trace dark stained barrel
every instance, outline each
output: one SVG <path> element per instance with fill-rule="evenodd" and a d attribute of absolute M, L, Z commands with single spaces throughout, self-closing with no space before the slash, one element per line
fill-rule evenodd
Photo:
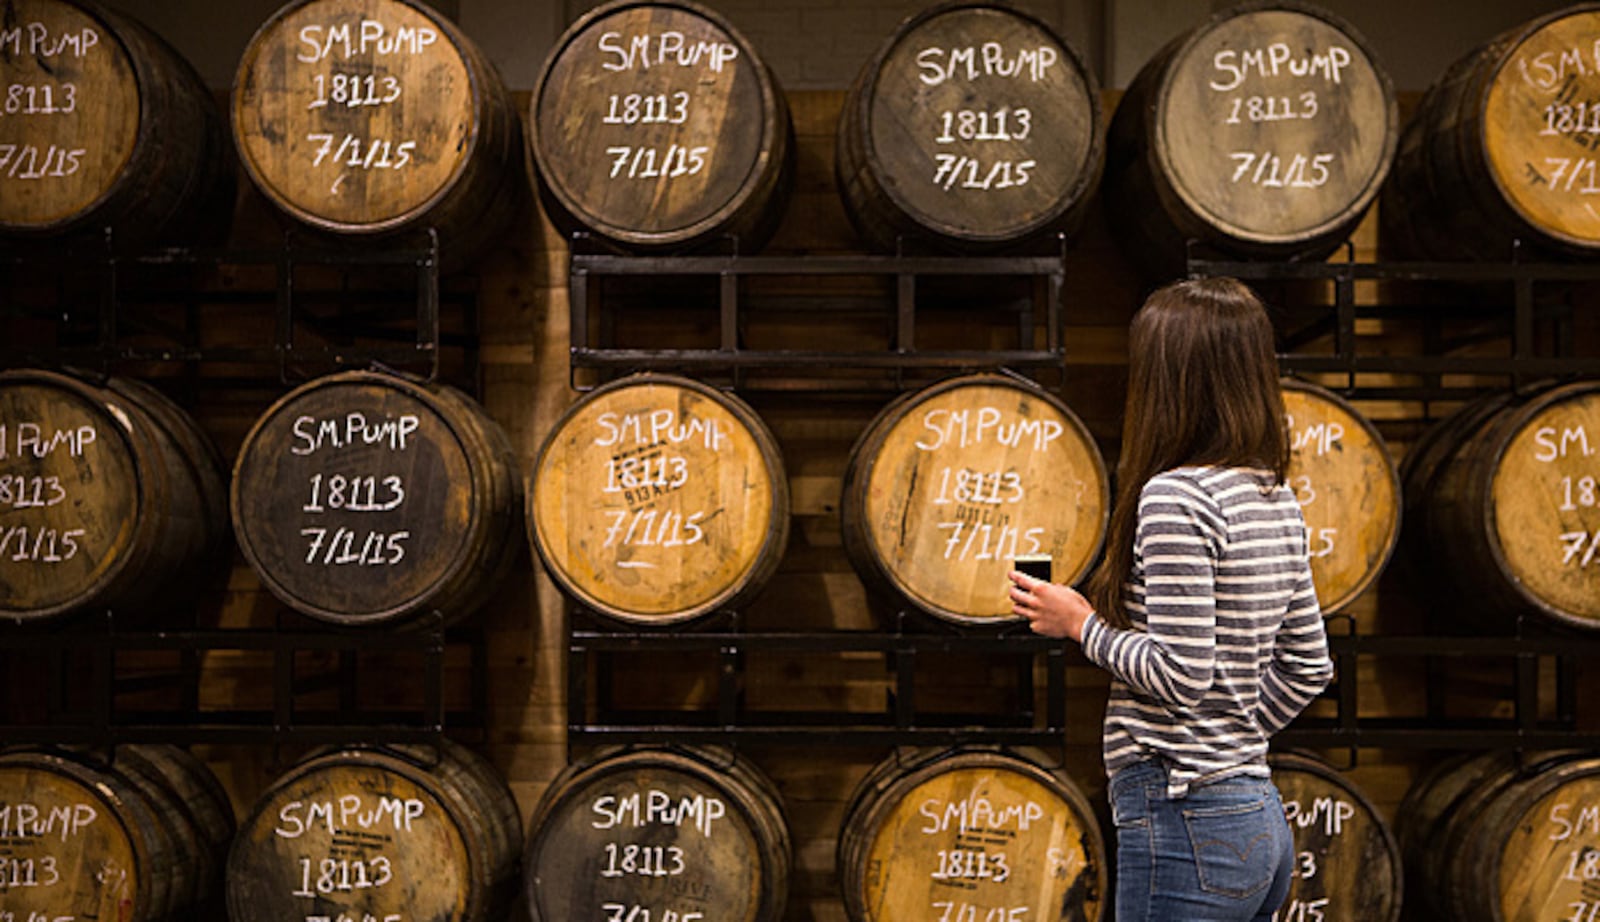
<path fill-rule="evenodd" d="M 1248 3 L 1229 8 L 1171 42 L 1141 69 L 1118 106 L 1111 127 L 1104 187 L 1107 217 L 1124 251 L 1148 275 L 1165 280 L 1182 273 L 1189 240 L 1202 246 L 1199 255 L 1218 254 L 1242 258 L 1321 258 L 1345 240 L 1379 192 L 1395 150 L 1398 117 L 1391 83 L 1363 38 L 1339 17 L 1306 3 Z"/>
<path fill-rule="evenodd" d="M 528 535 L 552 578 L 567 593 L 600 615 L 638 626 L 671 626 L 744 604 L 762 589 L 782 557 L 789 531 L 789 485 L 775 439 L 756 413 L 737 397 L 691 379 L 647 373 L 623 378 L 597 389 L 572 406 L 556 424 L 539 451 L 528 482 Z"/>
<path fill-rule="evenodd" d="M 532 154 L 545 204 L 565 232 L 587 231 L 619 248 L 631 250 L 687 249 L 736 237 L 741 252 L 757 250 L 776 229 L 787 196 L 793 157 L 792 129 L 784 93 L 754 47 L 714 10 L 686 0 L 663 2 L 616 0 L 581 16 L 557 41 L 538 80 L 529 114 Z"/>
<path fill-rule="evenodd" d="M 141 922 L 189 916 L 214 909 L 218 869 L 227 839 L 217 840 L 216 833 L 232 831 L 231 811 L 209 828 L 194 820 L 195 811 L 229 810 L 210 771 L 186 753 L 168 746 L 120 746 L 109 764 L 70 751 L 17 749 L 0 754 L 0 856 L 0 912 L 20 918 L 100 918 Z"/>
<path fill-rule="evenodd" d="M 174 838 L 180 845 L 180 863 L 191 880 L 192 894 L 186 902 L 203 915 L 222 912 L 223 874 L 226 856 L 237 827 L 230 800 L 214 774 L 200 760 L 186 750 L 171 745 L 123 745 L 116 749 L 114 767 L 133 780 L 155 801 L 160 801 L 167 823 L 176 830 Z"/>
<path fill-rule="evenodd" d="M 1294 840 L 1296 870 L 1287 899 L 1279 911 L 1279 920 L 1321 919 L 1327 922 L 1398 922 L 1403 902 L 1403 879 L 1400 849 L 1383 816 L 1353 782 L 1325 762 L 1302 755 L 1276 752 L 1269 757 L 1273 781 L 1281 793 Z"/>
<path fill-rule="evenodd" d="M 99 236 L 109 229 L 118 249 L 217 238 L 226 232 L 234 198 L 233 170 L 222 115 L 193 67 L 157 36 L 128 16 L 79 0 L 7 0 L 0 31 L 0 197 L 0 239 L 36 242 Z"/>
<path fill-rule="evenodd" d="M 521 477 L 505 431 L 475 402 L 455 389 L 382 372 L 346 372 L 314 380 L 283 397 L 263 414 L 246 437 L 234 467 L 231 498 L 238 545 L 266 587 L 284 603 L 309 616 L 335 624 L 402 626 L 423 621 L 436 612 L 449 620 L 468 615 L 489 597 L 520 552 Z"/>
<path fill-rule="evenodd" d="M 518 207 L 525 184 L 519 116 L 494 66 L 454 24 L 427 4 L 410 0 L 300 0 L 283 7 L 251 38 L 239 66 L 231 103 L 233 137 L 248 175 L 268 200 L 293 219 L 330 234 L 359 237 L 437 229 L 444 254 L 458 263 L 491 241 Z"/>
<path fill-rule="evenodd" d="M 1097 82 L 1077 51 L 1041 20 L 999 2 L 946 3 L 914 15 L 900 25 L 858 75 L 844 104 L 837 137 L 836 176 L 847 212 L 863 237 L 879 249 L 894 251 L 902 239 L 960 250 L 992 248 L 1075 227 L 1099 179 L 1105 153 Z"/>
<path fill-rule="evenodd" d="M 1409 892 L 1441 917 L 1468 922 L 1520 922 L 1526 920 L 1580 918 L 1596 903 L 1600 882 L 1600 758 L 1580 753 L 1520 753 L 1494 752 L 1448 760 L 1420 779 L 1408 793 L 1396 816 L 1410 883 Z"/>
<path fill-rule="evenodd" d="M 1429 514 L 1429 497 L 1435 488 L 1436 478 L 1451 459 L 1462 441 L 1513 400 L 1512 392 L 1493 392 L 1470 402 L 1428 428 L 1414 441 L 1404 456 L 1399 471 L 1403 487 L 1403 516 L 1406 537 L 1400 542 L 1400 553 L 1412 579 L 1433 579 L 1435 564 L 1429 541 L 1423 537 Z"/>
<path fill-rule="evenodd" d="M 1600 249 L 1600 219 L 1593 206 L 1600 191 L 1600 60 L 1595 47 L 1600 37 L 1600 3 L 1583 3 L 1537 18 L 1502 33 L 1455 62 L 1429 90 L 1404 130 L 1382 206 L 1384 250 L 1398 256 L 1444 260 L 1511 260 L 1515 240 L 1551 257 L 1593 257 Z"/>
<path fill-rule="evenodd" d="M 729 752 L 702 748 L 646 747 L 630 750 L 608 750 L 568 767 L 554 780 L 534 812 L 524 853 L 524 884 L 532 922 L 560 922 L 584 918 L 717 919 L 729 922 L 780 922 L 787 896 L 792 860 L 790 833 L 776 790 L 757 768 Z"/>
<path fill-rule="evenodd" d="M 1407 510 L 1417 515 L 1416 527 L 1407 527 L 1408 558 L 1416 564 L 1453 575 L 1440 589 L 1454 592 L 1460 611 L 1483 624 L 1503 623 L 1524 612 L 1557 624 L 1591 631 L 1600 626 L 1600 473 L 1593 460 L 1600 451 L 1600 382 L 1580 382 L 1505 396 L 1496 401 L 1467 405 L 1460 419 L 1443 421 L 1444 434 L 1427 440 L 1428 461 L 1411 467 L 1407 490 L 1418 494 Z"/>
<path fill-rule="evenodd" d="M 505 784 L 479 756 L 448 741 L 436 748 L 419 746 L 349 747 L 314 753 L 276 780 L 242 823 L 226 864 L 227 917 L 235 922 L 264 922 L 311 916 L 420 919 L 435 922 L 492 922 L 504 919 L 515 892 L 520 823 L 516 804 Z"/>
<path fill-rule="evenodd" d="M 1072 584 L 1084 577 L 1102 545 L 1109 507 L 1109 479 L 1100 453 L 1083 423 L 1064 403 L 1038 386 L 1009 376 L 978 374 L 948 379 L 896 399 L 882 410 L 850 449 L 841 501 L 841 524 L 845 549 L 865 584 L 937 618 L 958 624 L 977 625 L 1013 622 L 1005 576 L 1018 556 L 1051 556 L 1053 582 Z"/>
<path fill-rule="evenodd" d="M 45 370 L 0 371 L 0 505 L 7 511 L 0 529 L 0 617 L 26 623 L 95 608 L 134 613 L 177 603 L 198 587 L 195 577 L 226 543 L 228 531 L 220 462 L 210 442 L 187 414 L 151 387 L 115 377 L 99 383 Z"/>
<path fill-rule="evenodd" d="M 1088 799 L 1070 779 L 1017 754 L 976 749 L 961 749 L 885 759 L 857 786 L 838 837 L 837 864 L 846 913 L 852 922 L 896 922 L 910 918 L 999 918 L 992 909 L 1025 909 L 1006 918 L 1094 922 L 1108 915 L 1107 856 L 1098 821 Z"/>
<path fill-rule="evenodd" d="M 1324 614 L 1337 612 L 1363 593 L 1381 574 L 1398 542 L 1401 519 L 1400 485 L 1394 462 L 1379 432 L 1351 404 L 1326 389 L 1303 382 L 1287 380 L 1282 385 L 1291 438 L 1291 460 L 1287 479 L 1302 507 L 1307 526 L 1313 578 Z"/>

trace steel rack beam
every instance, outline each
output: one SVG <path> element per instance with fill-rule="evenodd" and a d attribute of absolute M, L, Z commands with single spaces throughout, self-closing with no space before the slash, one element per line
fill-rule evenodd
<path fill-rule="evenodd" d="M 582 240 L 575 240 L 569 265 L 570 357 L 572 367 L 614 372 L 633 370 L 714 370 L 734 373 L 736 385 L 745 370 L 776 370 L 832 372 L 845 369 L 908 371 L 1008 367 L 1065 371 L 1060 302 L 1065 276 L 1064 255 L 964 257 L 845 254 L 790 256 L 626 256 L 584 253 Z M 884 277 L 893 289 L 876 298 L 846 297 L 831 299 L 882 317 L 892 325 L 891 347 L 880 351 L 824 351 L 756 349 L 742 346 L 740 334 L 750 317 L 762 314 L 774 304 L 803 304 L 820 300 L 810 294 L 752 296 L 744 291 L 743 278 L 816 277 Z M 621 346 L 614 341 L 622 304 L 602 291 L 605 279 L 659 279 L 696 276 L 715 281 L 715 292 L 706 296 L 717 308 L 716 348 L 662 349 Z M 1027 297 L 1000 299 L 993 312 L 1015 314 L 1017 348 L 998 350 L 924 350 L 917 347 L 919 318 L 933 307 L 919 296 L 918 279 L 955 277 L 1035 279 Z M 811 383 L 818 389 L 846 387 L 819 374 Z M 1046 338 L 1042 348 L 1035 345 L 1035 325 L 1042 319 Z M 574 380 L 575 389 L 590 389 Z"/>

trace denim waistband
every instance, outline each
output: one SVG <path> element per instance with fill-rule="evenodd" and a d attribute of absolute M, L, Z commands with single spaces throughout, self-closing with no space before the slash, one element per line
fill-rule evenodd
<path fill-rule="evenodd" d="M 1107 793 L 1114 797 L 1118 790 L 1130 785 L 1158 785 L 1164 789 L 1171 789 L 1169 762 L 1158 756 L 1135 762 L 1115 772 L 1108 780 Z M 1192 791 L 1212 785 L 1230 782 L 1268 784 L 1271 778 L 1246 773 L 1253 767 L 1248 764 L 1240 764 L 1205 775 L 1190 781 L 1186 789 Z"/>

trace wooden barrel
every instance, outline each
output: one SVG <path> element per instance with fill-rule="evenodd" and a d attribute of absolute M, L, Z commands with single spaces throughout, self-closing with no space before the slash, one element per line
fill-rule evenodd
<path fill-rule="evenodd" d="M 717 12 L 686 0 L 663 2 L 615 0 L 582 16 L 557 40 L 537 83 L 529 114 L 532 153 L 547 208 L 567 232 L 587 230 L 615 246 L 632 250 L 686 249 L 734 237 L 741 252 L 757 250 L 776 229 L 787 194 L 795 154 L 786 99 L 773 74 L 749 43 Z"/>
<path fill-rule="evenodd" d="M 350 747 L 314 753 L 276 780 L 257 802 L 241 826 L 226 863 L 227 917 L 235 922 L 264 922 L 311 916 L 430 920 L 434 922 L 489 922 L 505 918 L 516 887 L 517 847 L 521 840 L 519 813 L 510 791 L 478 755 L 446 741 L 438 747 Z"/>
<path fill-rule="evenodd" d="M 202 914 L 220 915 L 225 858 L 237 827 L 230 799 L 213 773 L 191 753 L 172 745 L 122 745 L 115 751 L 114 767 L 138 784 L 155 801 L 163 801 L 162 810 L 180 845 L 179 862 L 191 880 L 192 894 L 186 902 Z"/>
<path fill-rule="evenodd" d="M 520 553 L 521 473 L 505 432 L 474 400 L 451 388 L 387 373 L 357 371 L 322 377 L 297 388 L 270 407 L 247 434 L 234 467 L 231 500 L 238 545 L 266 587 L 287 605 L 314 618 L 339 625 L 400 625 L 423 622 L 435 612 L 450 620 L 470 613 L 490 596 Z"/>
<path fill-rule="evenodd" d="M 1489 623 L 1504 623 L 1506 618 L 1527 612 L 1553 623 L 1589 630 L 1600 630 L 1600 476 L 1593 459 L 1600 450 L 1600 382 L 1581 382 L 1508 396 L 1498 408 L 1488 404 L 1466 407 L 1470 424 L 1443 423 L 1452 430 L 1434 461 L 1417 469 L 1419 527 L 1407 531 L 1412 561 L 1432 562 L 1431 572 L 1451 575 L 1437 589 L 1454 592 L 1463 612 Z"/>
<path fill-rule="evenodd" d="M 792 861 L 790 834 L 775 787 L 752 765 L 728 752 L 697 748 L 647 747 L 629 750 L 608 750 L 566 768 L 552 783 L 534 812 L 524 853 L 524 885 L 532 922 L 562 922 L 586 918 L 716 919 L 728 922 L 779 922 L 783 917 Z"/>
<path fill-rule="evenodd" d="M 1235 5 L 1172 41 L 1143 67 L 1118 105 L 1111 128 L 1104 192 L 1107 216 L 1125 252 L 1150 276 L 1168 278 L 1182 273 L 1188 242 L 1200 244 L 1200 252 L 1245 258 L 1321 258 L 1346 239 L 1378 193 L 1391 164 L 1397 137 L 1397 110 L 1391 83 L 1362 37 L 1343 19 L 1306 3 L 1282 2 Z"/>
<path fill-rule="evenodd" d="M 598 614 L 637 626 L 677 625 L 716 611 L 737 608 L 760 591 L 782 557 L 789 533 L 789 487 L 776 441 L 754 411 L 739 398 L 688 378 L 646 373 L 623 378 L 595 390 L 569 408 L 542 445 L 529 478 L 527 516 L 530 538 L 553 579 L 565 592 Z"/>
<path fill-rule="evenodd" d="M 331 234 L 354 236 L 438 230 L 443 254 L 458 263 L 494 239 L 520 204 L 525 183 L 519 117 L 494 66 L 454 24 L 427 4 L 410 0 L 298 0 L 282 8 L 258 30 L 245 49 L 237 74 L 231 105 L 233 137 L 249 177 L 269 201 L 295 220 Z"/>
<path fill-rule="evenodd" d="M 117 749 L 110 764 L 64 750 L 12 750 L 0 755 L 0 910 L 19 919 L 97 918 L 142 922 L 191 916 L 209 903 L 207 868 L 218 860 L 220 844 L 188 819 L 186 797 L 196 794 L 189 782 L 217 785 L 209 771 L 186 754 L 165 746 L 124 746 Z M 185 780 L 178 784 L 158 766 L 182 762 Z"/>
<path fill-rule="evenodd" d="M 1423 432 L 1406 452 L 1399 471 L 1402 484 L 1403 516 L 1407 538 L 1400 543 L 1400 552 L 1411 580 L 1434 580 L 1436 567 L 1432 549 L 1433 539 L 1426 537 L 1429 526 L 1429 498 L 1435 488 L 1435 481 L 1461 442 L 1512 400 L 1511 392 L 1494 392 L 1470 402 Z"/>
<path fill-rule="evenodd" d="M 1430 88 L 1403 133 L 1382 207 L 1384 249 L 1398 255 L 1443 260 L 1512 260 L 1514 240 L 1550 255 L 1591 257 L 1600 251 L 1600 219 L 1592 205 L 1600 190 L 1600 160 L 1594 149 L 1600 130 L 1600 63 L 1593 48 L 1600 37 L 1600 3 L 1583 3 L 1534 19 L 1499 35 L 1459 60 Z"/>
<path fill-rule="evenodd" d="M 1579 753 L 1522 754 L 1498 752 L 1450 760 L 1417 782 L 1396 814 L 1412 889 L 1440 917 L 1469 922 L 1528 922 L 1586 917 L 1600 892 L 1600 758 Z"/>
<path fill-rule="evenodd" d="M 131 18 L 79 0 L 8 0 L 0 33 L 0 171 L 0 236 L 16 241 L 97 236 L 109 231 L 119 249 L 218 237 L 226 232 L 234 198 L 233 172 L 221 112 L 193 68 L 165 42 Z"/>
<path fill-rule="evenodd" d="M 1281 794 L 1294 839 L 1296 869 L 1288 897 L 1277 913 L 1280 920 L 1320 919 L 1329 922 L 1398 922 L 1404 895 L 1401 854 L 1395 838 L 1381 814 L 1354 783 L 1321 760 L 1287 753 L 1269 755 L 1273 781 Z"/>
<path fill-rule="evenodd" d="M 1109 902 L 1105 845 L 1096 815 L 1084 794 L 1064 775 L 1013 753 L 972 749 L 957 749 L 886 759 L 864 778 L 853 797 L 838 837 L 837 864 L 846 913 L 852 922 L 896 922 L 909 918 L 1069 920 L 1093 922 L 1105 915 Z"/>
<path fill-rule="evenodd" d="M 897 28 L 857 76 L 842 110 L 837 137 L 836 179 L 848 213 L 862 236 L 877 248 L 895 251 L 902 238 L 957 249 L 996 247 L 1075 227 L 1099 179 L 1105 153 L 1097 81 L 1076 50 L 1042 21 L 1010 6 L 991 2 L 945 3 L 911 16 Z"/>
<path fill-rule="evenodd" d="M 1398 542 L 1401 514 L 1399 478 L 1391 456 L 1379 432 L 1351 404 L 1329 391 L 1304 382 L 1285 380 L 1283 395 L 1291 436 L 1291 458 L 1288 481 L 1301 505 L 1306 521 L 1314 582 L 1324 614 L 1339 611 L 1366 590 L 1380 575 Z"/>
<path fill-rule="evenodd" d="M 1103 542 L 1109 508 L 1109 483 L 1104 463 L 1086 427 L 1064 403 L 1032 383 L 1007 376 L 982 374 L 951 378 L 899 398 L 880 412 L 853 446 L 848 459 L 841 502 L 841 524 L 845 549 L 864 582 L 935 617 L 959 624 L 1013 623 L 1006 576 L 1018 555 L 1049 555 L 1053 582 L 1073 584 L 1086 574 Z"/>
<path fill-rule="evenodd" d="M 0 371 L 0 505 L 7 513 L 0 528 L 0 618 L 33 622 L 98 607 L 138 614 L 143 608 L 170 608 L 198 586 L 193 574 L 225 546 L 228 530 L 221 467 L 211 443 L 188 415 L 150 387 L 118 378 L 99 383 L 44 370 Z"/>
<path fill-rule="evenodd" d="M 1437 888 L 1450 872 L 1450 860 L 1461 848 L 1462 834 L 1482 807 L 1485 798 L 1514 777 L 1520 756 L 1513 752 L 1493 751 L 1455 756 L 1435 764 L 1412 784 L 1396 812 L 1395 830 L 1408 880 L 1407 887 L 1415 903 L 1436 912 L 1448 912 L 1455 895 Z"/>

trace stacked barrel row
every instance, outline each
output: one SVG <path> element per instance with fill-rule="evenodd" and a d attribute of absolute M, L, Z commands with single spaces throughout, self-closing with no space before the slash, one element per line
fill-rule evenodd
<path fill-rule="evenodd" d="M 1303 506 L 1314 576 L 1325 611 L 1341 611 L 1375 582 L 1401 538 L 1402 494 L 1411 556 L 1424 574 L 1443 556 L 1455 578 L 1460 615 L 1490 626 L 1532 609 L 1556 623 L 1590 630 L 1600 625 L 1599 504 L 1593 463 L 1600 426 L 1600 384 L 1577 383 L 1474 404 L 1441 423 L 1408 457 L 1404 488 L 1381 436 L 1350 404 L 1320 387 L 1289 381 L 1284 392 L 1293 449 L 1288 482 Z M 556 426 L 536 459 L 529 483 L 529 530 L 535 548 L 558 585 L 583 605 L 613 620 L 642 626 L 675 624 L 750 601 L 773 569 L 787 537 L 787 480 L 772 436 L 745 402 L 690 380 L 641 375 L 612 382 L 576 403 Z M 1078 582 L 1098 558 L 1107 514 L 1108 476 L 1097 448 L 1070 407 L 1033 384 L 996 374 L 955 377 L 894 400 L 868 425 L 849 454 L 839 506 L 844 546 L 864 582 L 892 605 L 964 626 L 1007 623 L 1005 575 L 1018 556 L 1048 555 L 1056 582 Z"/>
<path fill-rule="evenodd" d="M 231 479 L 232 532 L 266 588 L 294 610 L 340 625 L 403 625 L 465 615 L 482 605 L 520 555 L 524 528 L 550 575 L 574 600 L 606 617 L 641 625 L 672 625 L 749 604 L 780 564 L 790 531 L 788 480 L 775 438 L 748 403 L 691 379 L 655 374 L 618 379 L 576 402 L 550 433 L 525 475 L 502 428 L 473 401 L 451 388 L 376 372 L 351 372 L 316 380 L 289 393 L 262 415 L 244 441 Z M 884 407 L 849 452 L 839 506 L 845 549 L 866 584 L 894 604 L 963 625 L 1009 621 L 1004 576 L 1019 556 L 1047 556 L 1057 582 L 1078 583 L 1098 558 L 1108 512 L 1109 478 L 1095 443 L 1070 407 L 1032 383 L 1001 375 L 968 375 L 913 391 Z M 203 584 L 188 575 L 227 548 L 228 495 L 214 450 L 188 414 L 148 386 L 117 377 L 97 382 L 58 373 L 20 370 L 0 373 L 0 495 L 9 513 L 0 539 L 0 615 L 40 623 L 72 611 L 169 609 Z M 1438 425 L 1406 457 L 1406 529 L 1420 573 L 1441 558 L 1455 575 L 1462 613 L 1488 619 L 1529 609 L 1576 628 L 1600 625 L 1600 493 L 1592 460 L 1600 446 L 1600 385 L 1580 383 L 1485 398 Z M 1288 480 L 1307 516 L 1307 548 L 1325 611 L 1341 610 L 1373 583 L 1399 540 L 1402 487 L 1381 436 L 1351 405 L 1320 387 L 1289 381 L 1284 390 L 1294 459 Z"/>
<path fill-rule="evenodd" d="M 500 918 L 520 879 L 535 921 L 638 908 L 690 918 L 716 908 L 725 918 L 762 922 L 781 920 L 793 858 L 782 800 L 758 767 L 726 750 L 665 747 L 607 750 L 578 762 L 551 783 L 533 815 L 525 842 L 510 792 L 482 758 L 452 743 L 428 747 L 341 747 L 313 752 L 280 776 L 251 806 L 235 834 L 232 805 L 203 763 L 173 746 L 119 745 L 109 758 L 93 751 L 13 749 L 0 754 L 0 907 L 9 912 L 103 914 L 134 920 L 216 913 L 225 891 L 230 919 L 328 913 L 385 918 L 426 907 L 431 918 L 472 921 Z M 1328 764 L 1301 755 L 1275 754 L 1270 762 L 1295 839 L 1296 879 L 1283 911 L 1324 919 L 1390 922 L 1398 917 L 1405 877 L 1415 898 L 1444 917 L 1477 920 L 1539 918 L 1592 904 L 1600 833 L 1594 818 L 1600 759 L 1577 753 L 1487 754 L 1445 759 L 1415 783 L 1397 812 L 1397 838 L 1358 788 Z M 850 799 L 838 834 L 837 873 L 852 922 L 887 922 L 926 906 L 1020 907 L 1032 918 L 1105 918 L 1107 846 L 1093 799 L 1037 753 L 963 748 L 893 754 L 866 773 Z"/>
<path fill-rule="evenodd" d="M 0 914 L 19 919 L 97 918 L 147 922 L 192 918 L 248 920 L 319 916 L 382 919 L 417 918 L 471 922 L 502 920 L 515 892 L 521 844 L 521 819 L 507 786 L 479 755 L 444 741 L 436 746 L 344 747 L 312 752 L 275 781 L 236 828 L 233 805 L 209 767 L 185 750 L 163 745 L 118 745 L 108 752 L 86 749 L 13 749 L 0 752 Z"/>
<path fill-rule="evenodd" d="M 170 746 L 122 746 L 109 758 L 92 752 L 18 749 L 0 752 L 0 913 L 19 919 L 104 918 L 134 922 L 218 916 L 224 860 L 235 830 L 232 806 L 209 768 L 185 751 Z"/>
<path fill-rule="evenodd" d="M 237 922 L 308 916 L 484 922 L 504 918 L 519 883 L 534 922 L 605 916 L 781 922 L 790 885 L 793 851 L 782 797 L 761 769 L 728 749 L 654 746 L 602 750 L 574 763 L 550 783 L 530 820 L 526 840 L 511 792 L 483 758 L 452 742 L 426 746 L 346 746 L 316 750 L 297 761 L 250 804 L 236 830 L 233 807 L 204 762 L 172 746 L 122 745 L 111 751 L 13 749 L 0 754 L 0 911 L 150 920 L 226 914 Z M 914 912 L 1003 907 L 1013 917 L 1096 920 L 1108 917 L 1108 854 L 1102 805 L 1039 752 L 964 747 L 894 752 L 861 777 L 841 818 L 836 857 L 840 891 L 852 922 L 892 922 Z M 1320 911 L 1324 919 L 1393 922 L 1401 899 L 1399 852 L 1385 825 L 1361 792 L 1332 767 L 1307 757 L 1274 755 L 1271 767 L 1295 835 L 1298 873 L 1290 904 Z M 1534 777 L 1540 791 L 1569 803 L 1593 784 L 1593 760 Z M 1440 798 L 1430 786 L 1415 796 L 1434 805 Z M 1522 861 L 1536 857 L 1532 849 L 1507 851 Z"/>
<path fill-rule="evenodd" d="M 535 922 L 600 914 L 780 922 L 794 858 L 782 798 L 759 768 L 729 750 L 656 746 L 603 750 L 573 764 L 546 788 L 525 836 L 510 790 L 479 755 L 448 742 L 432 746 L 338 747 L 312 752 L 283 773 L 251 804 L 236 832 L 232 805 L 205 764 L 175 746 L 123 745 L 112 750 L 13 749 L 0 753 L 0 910 L 24 917 L 106 916 L 137 922 L 226 912 L 235 921 L 314 915 L 482 922 L 502 918 L 520 885 Z M 1395 922 L 1407 879 L 1412 897 L 1441 916 L 1469 921 L 1571 917 L 1572 907 L 1593 905 L 1600 827 L 1595 818 L 1600 759 L 1579 753 L 1484 754 L 1446 759 L 1418 780 L 1399 808 L 1396 837 L 1360 789 L 1330 765 L 1310 757 L 1278 753 L 1269 760 L 1295 840 L 1295 878 L 1281 918 Z M 1102 805 L 1037 752 L 967 747 L 893 753 L 860 778 L 841 818 L 836 855 L 839 888 L 851 922 L 892 922 L 911 913 L 1003 909 L 1015 918 L 1100 920 L 1109 916 L 1108 851 Z"/>
<path fill-rule="evenodd" d="M 208 437 L 188 414 L 153 388 L 127 378 L 94 379 L 47 371 L 0 371 L 0 497 L 6 513 L 0 537 L 0 618 L 48 627 L 59 617 L 109 609 L 134 620 L 182 624 L 181 609 L 225 572 L 230 531 L 265 587 L 291 608 L 333 625 L 410 626 L 463 617 L 481 606 L 522 556 L 522 476 L 503 429 L 476 402 L 451 388 L 388 373 L 349 372 L 316 380 L 286 395 L 263 414 L 244 441 L 229 481 Z"/>
<path fill-rule="evenodd" d="M 942 4 L 908 18 L 861 68 L 841 111 L 835 163 L 838 190 L 862 238 L 874 248 L 996 249 L 1075 230 L 1103 176 L 1107 216 L 1130 258 L 1153 274 L 1170 278 L 1192 250 L 1253 258 L 1319 258 L 1339 246 L 1385 187 L 1387 238 L 1394 253 L 1440 259 L 1509 259 L 1514 241 L 1556 255 L 1591 255 L 1600 244 L 1600 224 L 1584 205 L 1596 188 L 1589 142 L 1600 126 L 1589 98 L 1600 69 L 1586 57 L 1600 28 L 1600 7 L 1585 3 L 1523 24 L 1462 58 L 1431 90 L 1401 138 L 1391 81 L 1352 25 L 1319 8 L 1292 1 L 1231 7 L 1173 40 L 1141 69 L 1103 132 L 1098 84 L 1074 47 L 1033 16 L 993 2 Z M 228 119 L 243 170 L 264 198 L 294 224 L 349 241 L 439 235 L 447 262 L 458 267 L 497 239 L 525 196 L 524 159 L 532 163 L 544 204 L 562 227 L 627 250 L 759 249 L 781 222 L 795 157 L 786 97 L 757 51 L 721 14 L 687 1 L 613 0 L 575 21 L 548 56 L 524 122 L 486 56 L 449 20 L 415 0 L 297 0 L 261 26 L 240 60 Z M 188 65 L 145 28 L 86 0 L 18 0 L 0 59 L 8 90 L 0 152 L 0 228 L 15 241 L 104 234 L 127 247 L 206 238 L 226 231 L 234 194 L 223 119 Z"/>

